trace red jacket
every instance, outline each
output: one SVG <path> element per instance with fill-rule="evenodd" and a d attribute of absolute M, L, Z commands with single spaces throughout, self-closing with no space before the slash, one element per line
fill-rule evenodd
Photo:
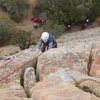
<path fill-rule="evenodd" d="M 38 21 L 38 18 L 34 18 L 33 21 L 35 23 L 39 22 Z"/>
<path fill-rule="evenodd" d="M 39 19 L 42 23 L 44 20 L 44 18 L 39 18 Z"/>

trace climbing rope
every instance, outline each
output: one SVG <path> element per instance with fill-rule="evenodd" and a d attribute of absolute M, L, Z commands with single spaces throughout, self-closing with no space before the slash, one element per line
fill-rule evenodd
<path fill-rule="evenodd" d="M 0 66 L 0 69 L 6 66 L 11 62 L 17 57 L 21 54 L 19 54 L 15 56 L 14 54 L 11 58 L 10 58 L 6 60 L 7 59 L 2 59 L 6 61 L 8 60 L 9 61 L 4 64 Z"/>
<path fill-rule="evenodd" d="M 20 69 L 24 67 L 34 60 L 35 59 L 42 54 L 43 53 L 36 55 L 34 58 L 29 61 L 26 62 L 21 66 L 15 69 L 13 69 L 15 70 L 4 77 L 0 79 L 0 83 L 1 82 L 6 79 L 10 76 L 12 75 Z"/>
<path fill-rule="evenodd" d="M 35 59 L 43 53 L 39 53 L 41 54 L 36 55 L 34 58 L 29 61 L 25 62 L 22 66 L 19 67 L 14 69 L 15 70 L 4 77 L 0 79 L 0 83 L 1 82 L 6 79 L 10 76 L 16 72 L 20 69 L 24 67 L 34 60 Z M 3 67 L 8 65 L 11 61 L 13 61 L 14 58 L 12 59 L 7 63 L 1 66 L 0 67 L 0 68 L 4 68 Z M 54 44 L 54 46 L 55 46 L 55 45 Z"/>

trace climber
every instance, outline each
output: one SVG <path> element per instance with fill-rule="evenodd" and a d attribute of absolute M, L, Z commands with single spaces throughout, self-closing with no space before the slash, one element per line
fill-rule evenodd
<path fill-rule="evenodd" d="M 53 48 L 57 48 L 57 43 L 54 36 L 47 32 L 43 32 L 40 39 L 38 44 L 38 48 L 37 51 L 42 53 L 43 52 L 46 50 Z"/>

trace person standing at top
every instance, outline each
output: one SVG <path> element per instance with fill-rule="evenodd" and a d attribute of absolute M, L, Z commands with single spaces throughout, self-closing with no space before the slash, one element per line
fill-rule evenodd
<path fill-rule="evenodd" d="M 42 26 L 43 22 L 44 22 L 44 18 L 40 17 L 41 18 L 37 18 L 33 16 L 30 16 L 30 20 L 33 22 L 34 26 L 35 30 L 36 29 Z"/>

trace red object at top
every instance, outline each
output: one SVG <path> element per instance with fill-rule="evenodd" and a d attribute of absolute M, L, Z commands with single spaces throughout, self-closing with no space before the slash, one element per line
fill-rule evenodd
<path fill-rule="evenodd" d="M 33 20 L 33 24 L 34 23 L 40 22 L 39 21 L 43 23 L 44 22 L 44 18 L 40 17 L 42 18 L 37 18 L 32 15 L 33 16 L 29 16 L 29 18 L 32 22 Z"/>
<path fill-rule="evenodd" d="M 29 16 L 30 20 L 34 22 L 34 23 L 38 22 L 38 18 L 36 18 L 33 16 Z"/>
<path fill-rule="evenodd" d="M 44 18 L 39 18 L 39 19 L 42 23 L 44 20 Z"/>
<path fill-rule="evenodd" d="M 38 18 L 34 18 L 33 21 L 34 23 L 38 22 Z"/>

